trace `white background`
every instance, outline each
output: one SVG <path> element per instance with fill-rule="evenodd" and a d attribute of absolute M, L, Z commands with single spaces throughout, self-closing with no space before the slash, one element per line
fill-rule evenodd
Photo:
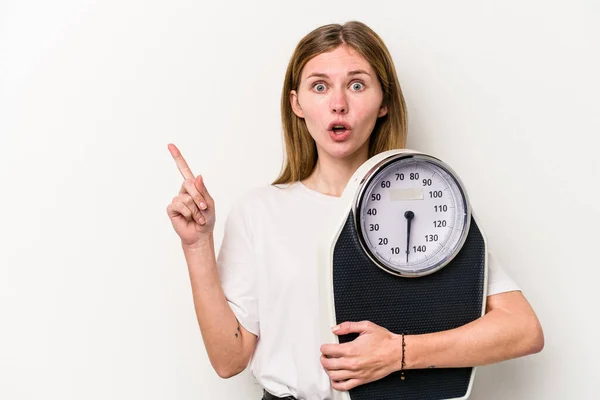
<path fill-rule="evenodd" d="M 196 174 L 203 174 L 217 204 L 216 245 L 220 245 L 223 223 L 233 201 L 249 188 L 270 183 L 278 174 L 283 156 L 279 110 L 280 92 L 287 62 L 299 38 L 322 24 L 358 19 L 370 25 L 386 42 L 394 59 L 409 110 L 409 148 L 431 153 L 448 162 L 465 182 L 474 208 L 488 236 L 491 251 L 523 289 L 543 324 L 547 344 L 541 354 L 479 368 L 471 399 L 594 399 L 599 391 L 597 292 L 600 215 L 598 180 L 600 6 L 594 1 L 376 1 L 228 2 L 112 0 L 2 1 L 0 10 L 0 398 L 8 400 L 43 399 L 79 400 L 134 399 L 260 399 L 260 390 L 248 372 L 222 381 L 210 367 L 195 318 L 188 275 L 179 243 L 166 214 L 166 206 L 178 192 L 182 180 L 166 147 L 169 142 L 177 143 Z"/>

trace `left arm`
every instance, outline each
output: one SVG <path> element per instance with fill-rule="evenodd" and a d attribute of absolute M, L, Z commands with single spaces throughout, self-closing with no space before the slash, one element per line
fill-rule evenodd
<path fill-rule="evenodd" d="M 405 335 L 405 369 L 468 367 L 488 364 L 536 353 L 542 350 L 544 343 L 543 331 L 536 315 L 526 299 L 520 291 L 513 291 L 488 296 L 485 315 L 472 322 L 458 328 L 434 333 L 417 335 Z M 333 331 L 338 335 L 357 332 L 361 335 L 352 342 L 341 344 L 325 344 L 321 346 L 321 362 L 332 381 L 333 387 L 337 390 L 348 390 L 353 387 L 382 378 L 400 369 L 402 354 L 401 335 L 390 332 L 386 329 L 367 321 L 360 322 L 345 322 L 339 325 L 339 330 Z"/>
<path fill-rule="evenodd" d="M 544 338 L 542 328 L 533 310 L 526 299 L 519 290 L 489 296 L 487 299 L 486 314 L 480 318 L 468 324 L 451 330 L 423 335 L 405 336 L 405 369 L 467 367 L 484 365 L 498 362 L 539 352 L 544 348 Z"/>

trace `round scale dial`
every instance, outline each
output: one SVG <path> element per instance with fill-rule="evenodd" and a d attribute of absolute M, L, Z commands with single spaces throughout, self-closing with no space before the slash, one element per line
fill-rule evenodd
<path fill-rule="evenodd" d="M 456 174 L 444 163 L 438 159 L 424 154 L 400 154 L 385 160 L 371 170 L 364 180 L 354 206 L 354 214 L 359 238 L 364 250 L 377 265 L 389 272 L 400 276 L 415 277 L 431 274 L 447 265 L 459 251 L 465 241 L 470 223 L 471 210 L 464 188 Z"/>

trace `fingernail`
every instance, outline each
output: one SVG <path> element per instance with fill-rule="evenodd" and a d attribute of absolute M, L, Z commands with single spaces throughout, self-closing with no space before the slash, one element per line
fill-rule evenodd
<path fill-rule="evenodd" d="M 202 210 L 205 210 L 207 207 L 205 203 L 204 202 L 200 202 L 200 206 Z"/>
<path fill-rule="evenodd" d="M 339 331 L 340 328 L 339 325 L 335 325 L 337 326 L 332 327 L 332 332 L 336 332 Z"/>

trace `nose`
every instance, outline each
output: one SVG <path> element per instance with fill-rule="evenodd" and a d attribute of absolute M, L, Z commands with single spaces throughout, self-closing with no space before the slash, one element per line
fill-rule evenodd
<path fill-rule="evenodd" d="M 339 90 L 335 91 L 332 91 L 332 96 L 330 100 L 330 108 L 333 113 L 338 114 L 345 114 L 348 110 L 348 106 L 346 96 L 343 90 Z"/>

